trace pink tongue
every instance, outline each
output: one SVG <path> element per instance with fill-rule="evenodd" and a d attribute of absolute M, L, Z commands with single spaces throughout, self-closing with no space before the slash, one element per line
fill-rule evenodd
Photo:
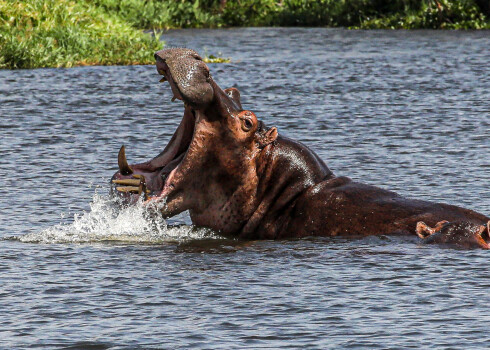
<path fill-rule="evenodd" d="M 174 185 L 170 183 L 172 182 L 174 177 L 175 177 L 175 173 L 177 168 L 175 168 L 175 169 L 171 171 L 167 178 L 165 182 L 162 190 L 158 196 L 151 198 L 151 200 L 154 200 L 159 201 L 163 199 L 168 196 L 170 192 L 174 189 Z"/>

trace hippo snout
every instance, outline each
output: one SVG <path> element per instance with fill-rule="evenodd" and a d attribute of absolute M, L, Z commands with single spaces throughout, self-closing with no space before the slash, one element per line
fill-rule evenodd
<path fill-rule="evenodd" d="M 164 76 L 161 81 L 168 81 L 174 94 L 174 98 L 181 99 L 195 110 L 200 110 L 205 108 L 214 100 L 214 90 L 211 77 L 207 66 L 199 55 L 194 50 L 186 49 L 165 49 L 155 53 L 157 69 L 158 73 Z"/>

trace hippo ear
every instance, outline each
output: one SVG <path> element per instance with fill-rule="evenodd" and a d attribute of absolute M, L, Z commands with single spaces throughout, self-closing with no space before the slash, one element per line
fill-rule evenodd
<path fill-rule="evenodd" d="M 233 87 L 232 88 L 228 88 L 223 91 L 237 104 L 239 110 L 243 109 L 242 108 L 240 97 L 240 93 L 238 89 Z"/>
<path fill-rule="evenodd" d="M 445 220 L 441 220 L 443 221 L 439 221 L 436 225 L 436 227 L 434 227 L 434 230 L 439 231 L 444 225 L 449 224 L 449 221 Z"/>
<path fill-rule="evenodd" d="M 475 232 L 475 237 L 476 241 L 480 247 L 486 249 L 490 249 L 490 244 L 485 240 L 484 235 L 487 236 L 485 232 L 487 229 L 490 223 L 490 221 L 488 224 L 487 222 L 487 227 L 483 225 L 480 226 L 477 232 Z"/>
<path fill-rule="evenodd" d="M 476 234 L 480 236 L 480 237 L 484 234 L 487 229 L 487 227 L 483 225 L 481 225 L 477 230 Z"/>
<path fill-rule="evenodd" d="M 426 225 L 424 222 L 421 221 L 417 223 L 416 229 L 416 233 L 420 238 L 424 239 L 428 237 L 435 232 L 435 230 Z"/>
<path fill-rule="evenodd" d="M 483 229 L 481 233 L 482 238 L 490 243 L 490 222 L 489 220 L 486 226 L 484 225 L 481 226 Z"/>
<path fill-rule="evenodd" d="M 276 140 L 278 136 L 278 132 L 276 127 L 271 127 L 264 135 L 264 136 L 259 139 L 259 144 L 261 148 L 262 148 L 268 145 Z"/>

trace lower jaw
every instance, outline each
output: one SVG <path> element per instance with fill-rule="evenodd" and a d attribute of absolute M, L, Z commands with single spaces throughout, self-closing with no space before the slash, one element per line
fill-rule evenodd
<path fill-rule="evenodd" d="M 180 164 L 171 171 L 165 180 L 164 183 L 163 187 L 159 194 L 154 197 L 154 198 L 159 200 L 168 197 L 173 190 L 175 189 L 175 185 L 173 183 L 176 171 Z"/>

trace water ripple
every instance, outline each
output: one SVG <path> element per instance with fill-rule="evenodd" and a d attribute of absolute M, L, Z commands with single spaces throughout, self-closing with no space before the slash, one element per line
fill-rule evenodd
<path fill-rule="evenodd" d="M 148 214 L 141 205 L 120 211 L 105 195 L 108 180 L 117 169 L 117 149 L 125 143 L 130 162 L 143 161 L 161 152 L 183 116 L 181 103 L 170 103 L 171 90 L 161 84 L 153 66 L 89 67 L 11 71 L 0 70 L 0 110 L 2 117 L 0 149 L 0 185 L 5 194 L 0 197 L 0 310 L 0 348 L 50 348 L 70 349 L 267 348 L 350 349 L 450 348 L 479 349 L 488 347 L 489 298 L 488 251 L 462 250 L 419 245 L 416 237 L 321 238 L 279 241 L 243 241 L 224 238 L 205 229 L 192 227 L 186 213 L 166 222 Z M 213 76 L 222 88 L 234 86 L 240 89 L 244 107 L 255 111 L 268 125 L 277 125 L 279 132 L 304 142 L 321 156 L 335 173 L 414 197 L 457 204 L 490 214 L 490 193 L 490 104 L 490 40 L 486 31 L 353 31 L 319 28 L 244 28 L 220 30 L 185 30 L 165 32 L 164 38 L 170 46 L 187 46 L 232 58 L 232 64 L 210 65 Z"/>

